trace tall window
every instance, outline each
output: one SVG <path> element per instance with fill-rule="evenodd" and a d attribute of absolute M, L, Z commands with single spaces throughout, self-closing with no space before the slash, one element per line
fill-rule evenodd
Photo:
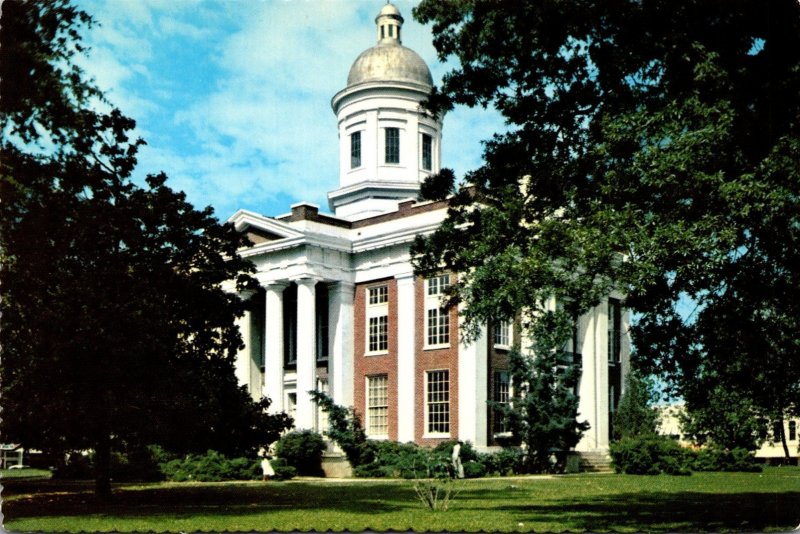
<path fill-rule="evenodd" d="M 385 129 L 385 163 L 398 164 L 400 161 L 400 133 L 399 128 L 391 127 Z"/>
<path fill-rule="evenodd" d="M 620 300 L 616 299 L 608 298 L 608 362 L 613 363 L 620 362 L 621 352 L 621 340 L 622 336 L 621 327 L 621 317 L 622 313 Z"/>
<path fill-rule="evenodd" d="M 361 166 L 361 132 L 359 131 L 351 134 L 350 137 L 351 159 L 351 168 L 356 168 Z"/>
<path fill-rule="evenodd" d="M 449 273 L 428 278 L 425 282 L 426 284 L 425 297 L 426 323 L 425 343 L 427 347 L 448 346 L 450 338 L 450 317 L 449 310 L 441 306 L 441 300 L 445 293 L 450 281 Z"/>
<path fill-rule="evenodd" d="M 495 347 L 506 349 L 510 347 L 511 341 L 511 326 L 509 321 L 496 321 L 494 327 L 494 343 Z"/>
<path fill-rule="evenodd" d="M 427 279 L 427 296 L 432 297 L 438 297 L 444 295 L 446 290 L 450 283 L 450 279 L 449 274 L 444 274 Z"/>
<path fill-rule="evenodd" d="M 329 354 L 329 315 L 328 292 L 327 284 L 320 283 L 316 285 L 315 303 L 316 325 L 316 348 L 317 360 L 323 362 L 328 360 Z"/>
<path fill-rule="evenodd" d="M 431 308 L 427 310 L 427 345 L 432 346 L 449 344 L 449 313 L 447 309 L 443 308 Z"/>
<path fill-rule="evenodd" d="M 788 424 L 789 434 L 789 438 L 788 436 L 789 441 L 793 441 L 797 439 L 797 434 L 796 421 L 790 421 Z"/>
<path fill-rule="evenodd" d="M 367 346 L 366 348 L 368 353 L 382 353 L 388 351 L 388 286 L 384 284 L 367 288 Z"/>
<path fill-rule="evenodd" d="M 388 375 L 377 375 L 375 376 L 368 376 L 366 386 L 367 410 L 366 432 L 368 436 L 375 437 L 381 437 L 388 436 Z"/>
<path fill-rule="evenodd" d="M 328 412 L 315 405 L 317 425 L 317 431 L 321 433 L 329 431 L 329 419 Z M 329 390 L 328 379 L 318 378 L 316 385 L 316 390 L 328 394 Z"/>
<path fill-rule="evenodd" d="M 425 170 L 432 170 L 432 137 L 427 134 L 422 134 L 422 168 Z"/>
<path fill-rule="evenodd" d="M 382 352 L 388 350 L 388 316 L 381 316 L 377 317 L 369 317 L 369 333 L 368 352 Z"/>
<path fill-rule="evenodd" d="M 510 375 L 508 371 L 503 370 L 499 370 L 494 372 L 494 393 L 493 398 L 494 402 L 503 405 L 507 405 L 510 401 Z M 501 410 L 495 408 L 493 412 L 494 416 L 494 422 L 493 429 L 494 433 L 501 433 L 508 432 L 509 429 Z"/>
<path fill-rule="evenodd" d="M 297 361 L 297 287 L 293 282 L 283 291 L 283 314 L 284 346 L 284 363 L 288 366 L 295 366 Z"/>
<path fill-rule="evenodd" d="M 449 434 L 450 430 L 449 374 L 448 370 L 427 371 L 426 390 L 426 432 L 429 434 Z"/>

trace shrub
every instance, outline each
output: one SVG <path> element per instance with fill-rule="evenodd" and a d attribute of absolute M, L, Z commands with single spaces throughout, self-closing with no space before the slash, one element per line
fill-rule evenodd
<path fill-rule="evenodd" d="M 281 481 L 293 478 L 297 475 L 297 470 L 293 467 L 288 465 L 285 459 L 281 458 L 277 458 L 270 461 L 272 467 L 275 474 L 271 479 Z"/>
<path fill-rule="evenodd" d="M 480 478 L 485 476 L 487 472 L 484 464 L 478 461 L 471 460 L 463 463 L 464 471 L 465 478 Z"/>
<path fill-rule="evenodd" d="M 486 473 L 493 476 L 507 476 L 523 472 L 523 452 L 517 448 L 505 448 L 498 452 L 480 456 L 480 461 L 484 465 Z"/>
<path fill-rule="evenodd" d="M 298 474 L 308 476 L 324 476 L 321 466 L 322 453 L 326 450 L 326 445 L 321 435 L 311 430 L 289 432 L 279 440 L 276 446 L 276 453 L 278 457 L 286 460 L 287 464 L 295 468 Z"/>
<path fill-rule="evenodd" d="M 171 460 L 161 464 L 161 470 L 169 481 L 212 481 L 261 479 L 260 463 L 257 459 L 241 458 L 228 458 L 214 450 L 210 450 L 204 455 L 188 455 L 183 458 Z"/>
<path fill-rule="evenodd" d="M 684 449 L 674 440 L 659 436 L 642 436 L 638 437 L 626 438 L 611 444 L 610 451 L 616 472 L 631 474 L 654 475 L 661 473 L 676 475 L 689 475 L 690 453 Z"/>
<path fill-rule="evenodd" d="M 760 472 L 762 469 L 760 465 L 756 463 L 753 455 L 746 448 L 736 448 L 730 451 L 718 448 L 710 447 L 698 450 L 695 454 L 692 463 L 692 469 L 698 471 L 727 471 Z"/>

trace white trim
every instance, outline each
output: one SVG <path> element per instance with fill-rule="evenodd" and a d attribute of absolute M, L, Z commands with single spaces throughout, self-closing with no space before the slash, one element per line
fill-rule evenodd
<path fill-rule="evenodd" d="M 423 403 L 424 407 L 423 438 L 449 438 L 452 434 L 452 425 L 453 403 L 451 382 L 451 373 L 449 368 L 439 368 L 435 369 L 426 369 L 424 372 L 424 394 Z M 428 398 L 429 388 L 429 380 L 431 373 L 447 372 L 447 402 L 448 406 L 447 417 L 448 432 L 429 432 L 429 402 Z"/>

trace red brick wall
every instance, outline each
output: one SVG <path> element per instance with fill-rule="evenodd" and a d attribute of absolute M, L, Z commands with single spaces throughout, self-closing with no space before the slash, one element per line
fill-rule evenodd
<path fill-rule="evenodd" d="M 459 336 L 457 307 L 450 308 L 450 346 L 446 348 L 428 350 L 424 349 L 426 330 L 425 295 L 425 280 L 421 277 L 417 277 L 415 281 L 415 344 L 416 350 L 415 381 L 415 440 L 417 444 L 433 446 L 449 438 L 424 438 L 426 421 L 425 416 L 425 393 L 426 371 L 449 369 L 450 430 L 450 439 L 457 439 L 458 433 L 458 358 Z M 454 277 L 451 273 L 451 283 L 455 283 Z"/>
<path fill-rule="evenodd" d="M 389 439 L 397 440 L 397 416 L 398 412 L 397 395 L 397 341 L 398 337 L 397 326 L 397 285 L 395 279 L 391 278 L 357 284 L 355 288 L 354 320 L 354 405 L 356 410 L 361 417 L 364 425 L 366 425 L 366 376 L 387 374 L 388 390 L 388 417 Z M 367 329 L 366 310 L 367 288 L 379 285 L 388 285 L 388 354 L 366 356 Z"/>

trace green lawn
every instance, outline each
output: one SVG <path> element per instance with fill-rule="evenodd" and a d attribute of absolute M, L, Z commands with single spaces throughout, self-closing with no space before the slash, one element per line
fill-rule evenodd
<path fill-rule="evenodd" d="M 114 500 L 110 505 L 93 502 L 90 483 L 47 480 L 6 480 L 3 493 L 6 528 L 12 531 L 257 531 L 360 530 L 537 531 L 740 531 L 791 530 L 800 523 L 800 468 L 769 468 L 763 473 L 696 473 L 688 477 L 589 474 L 508 479 L 501 478 L 459 481 L 461 491 L 449 512 L 427 512 L 415 500 L 411 481 L 336 481 L 298 480 L 286 482 L 191 483 L 131 484 L 115 486 Z"/>

